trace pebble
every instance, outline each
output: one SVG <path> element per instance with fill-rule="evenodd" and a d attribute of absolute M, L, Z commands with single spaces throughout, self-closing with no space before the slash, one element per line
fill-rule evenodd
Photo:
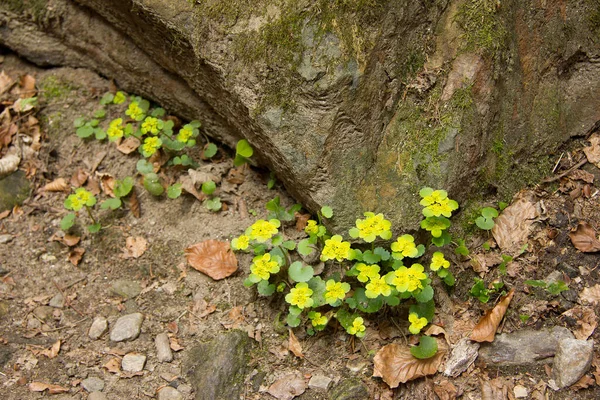
<path fill-rule="evenodd" d="M 0 244 L 4 244 L 8 243 L 13 240 L 13 235 L 7 234 L 2 234 L 4 235 L 0 235 Z"/>
<path fill-rule="evenodd" d="M 98 392 L 93 392 L 89 394 L 87 400 L 107 400 L 107 398 L 104 393 L 100 392 L 96 391 Z"/>
<path fill-rule="evenodd" d="M 172 387 L 168 386 L 167 386 L 160 390 L 158 394 L 158 400 L 181 400 L 183 399 L 183 395 L 176 389 Z"/>
<path fill-rule="evenodd" d="M 157 357 L 159 362 L 171 362 L 173 359 L 173 354 L 170 347 L 170 341 L 168 336 L 165 332 L 160 334 L 155 337 L 155 344 L 157 353 Z"/>
<path fill-rule="evenodd" d="M 527 398 L 528 394 L 528 389 L 521 385 L 516 385 L 513 390 L 514 392 L 515 398 Z"/>
<path fill-rule="evenodd" d="M 108 327 L 108 323 L 106 318 L 102 317 L 96 317 L 93 322 L 89 330 L 88 335 L 90 339 L 95 340 L 99 338 L 107 331 Z"/>
<path fill-rule="evenodd" d="M 141 293 L 141 287 L 139 283 L 134 281 L 124 280 L 116 280 L 112 285 L 112 292 L 124 298 L 129 299 L 135 297 Z"/>
<path fill-rule="evenodd" d="M 164 285 L 160 287 L 160 291 L 162 291 L 170 295 L 173 295 L 177 290 L 177 284 L 174 282 L 169 282 Z"/>
<path fill-rule="evenodd" d="M 40 320 L 46 322 L 48 322 L 54 319 L 53 312 L 54 314 L 54 308 L 53 308 L 49 306 L 38 306 L 33 310 L 33 314 Z"/>
<path fill-rule="evenodd" d="M 329 386 L 332 381 L 332 379 L 326 376 L 320 375 L 313 375 L 310 380 L 307 386 L 311 389 L 318 389 L 327 390 Z"/>
<path fill-rule="evenodd" d="M 565 388 L 577 382 L 587 371 L 591 366 L 593 355 L 593 340 L 563 339 L 559 341 L 557 352 L 554 359 L 553 369 L 552 374 L 558 388 Z"/>
<path fill-rule="evenodd" d="M 116 322 L 110 334 L 110 341 L 118 342 L 136 339 L 139 336 L 144 317 L 141 313 L 133 313 L 120 317 Z"/>
<path fill-rule="evenodd" d="M 81 383 L 81 385 L 86 391 L 91 392 L 99 392 L 103 390 L 105 385 L 104 381 L 102 379 L 95 377 L 91 377 L 84 379 Z"/>
<path fill-rule="evenodd" d="M 475 342 L 471 342 L 471 340 L 467 338 L 462 338 L 454 347 L 450 356 L 446 364 L 446 368 L 444 374 L 451 377 L 457 377 L 469 368 L 469 366 L 474 362 L 478 355 L 480 344 Z"/>
<path fill-rule="evenodd" d="M 128 353 L 123 357 L 122 362 L 122 370 L 129 372 L 139 372 L 143 370 L 146 360 L 146 356 L 142 354 L 138 353 Z"/>
<path fill-rule="evenodd" d="M 189 395 L 191 394 L 193 389 L 191 385 L 187 384 L 180 384 L 177 388 L 177 390 L 181 393 L 185 395 Z"/>
<path fill-rule="evenodd" d="M 61 294 L 63 293 L 58 293 L 50 300 L 49 305 L 51 307 L 62 309 L 64 306 L 64 296 Z"/>

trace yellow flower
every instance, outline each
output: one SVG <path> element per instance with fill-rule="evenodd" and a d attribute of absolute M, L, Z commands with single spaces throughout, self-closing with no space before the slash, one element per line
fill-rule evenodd
<path fill-rule="evenodd" d="M 407 292 L 412 292 L 423 288 L 422 280 L 427 279 L 427 275 L 423 272 L 424 270 L 423 266 L 419 264 L 414 264 L 409 268 L 402 266 L 395 271 L 391 272 L 386 275 L 386 282 L 396 287 L 396 290 L 401 293 Z"/>
<path fill-rule="evenodd" d="M 387 240 L 391 238 L 392 234 L 390 229 L 391 225 L 390 221 L 384 219 L 382 212 L 376 215 L 371 212 L 365 212 L 364 216 L 368 217 L 363 220 L 357 219 L 355 228 L 350 229 L 349 233 L 351 237 L 355 238 L 359 237 L 366 242 L 371 243 L 379 236 L 383 239 Z"/>
<path fill-rule="evenodd" d="M 274 274 L 279 272 L 280 268 L 278 261 L 271 260 L 271 254 L 267 253 L 260 256 L 258 256 L 253 259 L 253 263 L 251 267 L 251 272 L 262 280 L 269 280 L 270 274 Z"/>
<path fill-rule="evenodd" d="M 116 104 L 121 104 L 126 101 L 126 96 L 124 92 L 120 91 L 118 91 L 115 95 L 113 99 L 113 103 Z"/>
<path fill-rule="evenodd" d="M 152 155 L 161 147 L 162 143 L 162 141 L 157 137 L 146 137 L 142 146 L 142 150 L 144 157 L 148 157 Z"/>
<path fill-rule="evenodd" d="M 141 126 L 141 131 L 143 134 L 150 133 L 155 135 L 159 133 L 160 129 L 160 124 L 158 119 L 153 117 L 147 117 L 144 121 Z"/>
<path fill-rule="evenodd" d="M 445 229 L 446 229 L 450 226 L 450 222 L 447 218 L 443 217 L 429 217 L 421 221 L 421 228 L 431 232 L 431 235 L 436 238 L 440 237 Z"/>
<path fill-rule="evenodd" d="M 357 263 L 356 268 L 359 272 L 357 279 L 361 282 L 365 283 L 371 278 L 379 276 L 380 267 L 377 265 L 367 265 L 363 263 Z"/>
<path fill-rule="evenodd" d="M 313 312 L 309 313 L 309 315 L 310 320 L 311 318 L 311 323 L 313 327 L 321 326 L 325 326 L 327 324 L 328 320 L 326 316 L 324 316 L 319 312 Z"/>
<path fill-rule="evenodd" d="M 137 121 L 138 121 L 142 120 L 144 116 L 144 112 L 137 102 L 133 102 L 129 104 L 128 108 L 125 113 L 125 114 L 129 116 L 133 119 Z"/>
<path fill-rule="evenodd" d="M 249 237 L 245 235 L 241 235 L 237 238 L 234 238 L 231 243 L 232 248 L 235 250 L 245 250 L 248 248 L 249 244 Z"/>
<path fill-rule="evenodd" d="M 332 305 L 339 301 L 344 300 L 345 296 L 350 290 L 350 286 L 348 283 L 336 282 L 332 279 L 331 279 L 326 282 L 326 291 L 324 295 L 325 301 L 330 305 Z"/>
<path fill-rule="evenodd" d="M 419 202 L 423 206 L 429 206 L 436 203 L 440 203 L 444 202 L 447 198 L 447 192 L 444 190 L 434 190 L 436 191 L 431 191 L 430 194 L 423 196 L 423 199 Z"/>
<path fill-rule="evenodd" d="M 420 192 L 422 199 L 419 203 L 426 208 L 423 209 L 423 216 L 428 217 L 436 216 L 435 217 L 443 216 L 449 218 L 454 210 L 458 209 L 458 203 L 455 201 L 447 197 L 447 192 L 443 190 L 434 190 L 430 188 L 423 188 Z"/>
<path fill-rule="evenodd" d="M 342 242 L 342 237 L 339 235 L 334 235 L 329 239 L 325 241 L 325 245 L 320 258 L 322 262 L 334 259 L 341 262 L 343 260 L 349 258 L 350 248 L 350 242 Z"/>
<path fill-rule="evenodd" d="M 391 244 L 391 248 L 393 252 L 393 257 L 397 259 L 401 259 L 405 257 L 416 257 L 419 253 L 419 252 L 414 242 L 414 236 L 406 234 L 397 238 L 396 242 Z"/>
<path fill-rule="evenodd" d="M 319 230 L 317 222 L 314 220 L 308 220 L 305 228 L 305 232 L 310 235 L 318 233 L 318 229 Z"/>
<path fill-rule="evenodd" d="M 92 193 L 83 188 L 78 188 L 75 193 L 68 196 L 64 203 L 65 207 L 74 211 L 78 211 L 85 206 L 92 207 L 96 202 L 96 198 L 92 194 Z"/>
<path fill-rule="evenodd" d="M 418 314 L 414 313 L 410 313 L 409 316 L 409 321 L 411 324 L 409 327 L 409 331 L 413 334 L 418 334 L 421 330 L 424 326 L 425 327 L 428 323 L 427 319 L 423 317 L 419 318 Z"/>
<path fill-rule="evenodd" d="M 278 229 L 280 224 L 279 220 L 272 219 L 268 221 L 264 220 L 258 220 L 253 224 L 249 227 L 246 233 L 251 240 L 255 240 L 259 242 L 265 242 L 271 238 L 278 233 Z"/>
<path fill-rule="evenodd" d="M 371 278 L 370 282 L 365 286 L 366 291 L 365 292 L 366 297 L 374 299 L 381 295 L 385 297 L 391 295 L 391 288 L 385 281 L 385 277 L 376 276 L 378 277 Z"/>
<path fill-rule="evenodd" d="M 187 143 L 188 140 L 192 137 L 193 133 L 193 129 L 190 125 L 185 125 L 185 126 L 181 128 L 177 136 L 177 140 L 183 143 Z"/>
<path fill-rule="evenodd" d="M 290 292 L 285 296 L 285 300 L 291 305 L 296 306 L 301 309 L 307 308 L 312 306 L 314 302 L 311 297 L 313 293 L 312 289 L 309 288 L 307 282 L 302 282 L 296 284 L 295 288 L 292 288 Z"/>
<path fill-rule="evenodd" d="M 432 271 L 436 271 L 440 269 L 441 268 L 449 268 L 450 264 L 450 262 L 444 258 L 444 257 L 443 253 L 439 252 L 435 252 L 432 257 L 432 262 L 431 260 L 430 268 Z"/>
<path fill-rule="evenodd" d="M 124 128 L 122 124 L 123 121 L 122 118 L 118 118 L 111 121 L 107 130 L 107 135 L 110 141 L 114 141 L 122 137 L 123 137 L 124 132 Z"/>
<path fill-rule="evenodd" d="M 364 321 L 362 317 L 359 317 L 355 318 L 351 326 L 347 328 L 347 333 L 354 335 L 360 338 L 360 337 L 364 337 L 366 328 L 364 324 Z"/>

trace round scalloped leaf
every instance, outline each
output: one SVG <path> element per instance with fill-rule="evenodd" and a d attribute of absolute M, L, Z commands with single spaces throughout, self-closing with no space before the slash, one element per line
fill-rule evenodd
<path fill-rule="evenodd" d="M 291 279 L 296 282 L 307 282 L 313 277 L 314 273 L 314 269 L 309 265 L 303 266 L 300 261 L 296 261 L 291 264 L 288 270 L 288 274 Z"/>
<path fill-rule="evenodd" d="M 486 230 L 490 230 L 494 227 L 495 223 L 494 223 L 493 219 L 484 217 L 485 216 L 479 216 L 475 221 L 476 225 L 481 229 Z"/>
<path fill-rule="evenodd" d="M 96 233 L 101 230 L 101 225 L 100 223 L 97 223 L 89 225 L 88 224 L 87 228 L 90 233 Z"/>
<path fill-rule="evenodd" d="M 258 283 L 257 288 L 257 290 L 260 295 L 265 296 L 270 296 L 274 293 L 276 288 L 274 284 L 268 284 L 270 283 L 266 280 L 262 280 Z"/>
<path fill-rule="evenodd" d="M 481 215 L 486 218 L 495 218 L 499 216 L 498 211 L 494 208 L 490 207 L 486 207 L 481 210 Z"/>
<path fill-rule="evenodd" d="M 435 304 L 433 300 L 425 303 L 418 303 L 410 306 L 409 313 L 416 313 L 420 317 L 424 317 L 430 322 L 432 321 L 435 315 Z"/>
<path fill-rule="evenodd" d="M 359 237 L 359 233 L 360 233 L 359 229 L 355 227 L 351 228 L 349 231 L 350 238 L 351 237 L 355 239 Z"/>
<path fill-rule="evenodd" d="M 145 175 L 153 172 L 154 171 L 152 163 L 144 159 L 141 159 L 137 162 L 136 167 L 137 171 L 143 175 Z"/>
<path fill-rule="evenodd" d="M 60 228 L 64 231 L 66 231 L 71 228 L 74 224 L 76 216 L 75 213 L 68 213 L 66 216 L 61 219 L 60 224 Z"/>
<path fill-rule="evenodd" d="M 297 250 L 301 255 L 307 256 L 311 254 L 315 251 L 314 247 L 311 245 L 309 240 L 307 239 L 303 239 L 298 243 Z"/>
<path fill-rule="evenodd" d="M 83 117 L 78 117 L 80 118 L 76 118 L 73 123 L 75 128 L 78 128 L 84 126 L 86 122 L 86 119 Z"/>
<path fill-rule="evenodd" d="M 326 283 L 318 276 L 313 276 L 308 282 L 309 287 L 313 292 L 312 298 L 314 303 L 313 304 L 313 308 L 319 307 L 325 304 L 324 296 L 326 289 Z"/>
<path fill-rule="evenodd" d="M 182 183 L 175 183 L 167 188 L 167 196 L 171 199 L 175 199 L 179 197 L 181 195 L 182 191 Z"/>
<path fill-rule="evenodd" d="M 114 197 L 116 198 L 111 198 L 104 201 L 101 205 L 101 209 L 108 209 L 115 210 L 119 208 L 120 207 L 122 203 L 119 197 Z"/>
<path fill-rule="evenodd" d="M 437 353 L 438 347 L 437 341 L 435 338 L 428 336 L 423 336 L 420 338 L 420 342 L 418 346 L 414 346 L 410 348 L 411 354 L 416 358 L 421 359 L 425 359 L 433 357 Z"/>
<path fill-rule="evenodd" d="M 296 246 L 296 245 L 295 241 L 291 240 L 287 240 L 282 243 L 282 246 L 286 249 L 291 251 L 295 250 Z"/>
<path fill-rule="evenodd" d="M 423 288 L 420 292 L 416 293 L 413 294 L 413 297 L 420 303 L 426 303 L 432 300 L 434 295 L 434 293 L 433 288 L 429 285 Z"/>
<path fill-rule="evenodd" d="M 433 189 L 428 187 L 424 187 L 419 191 L 419 195 L 422 197 L 425 197 L 430 195 L 433 193 Z"/>
<path fill-rule="evenodd" d="M 299 326 L 301 322 L 301 320 L 298 316 L 290 314 L 289 313 L 286 319 L 286 323 L 289 324 L 287 325 L 293 328 Z"/>
<path fill-rule="evenodd" d="M 87 124 L 86 124 L 76 129 L 76 135 L 81 138 L 87 138 L 93 135 L 94 133 L 94 129 L 91 125 Z"/>
<path fill-rule="evenodd" d="M 216 154 L 218 150 L 217 146 L 213 143 L 208 143 L 205 148 L 203 152 L 203 156 L 206 158 L 211 158 L 216 155 Z"/>
<path fill-rule="evenodd" d="M 333 211 L 331 207 L 327 206 L 323 206 L 321 209 L 321 214 L 326 218 L 332 218 L 333 214 Z"/>
<path fill-rule="evenodd" d="M 253 154 L 253 149 L 247 140 L 243 139 L 236 144 L 236 154 L 241 156 L 245 158 L 250 158 Z"/>
<path fill-rule="evenodd" d="M 382 296 L 378 296 L 377 298 L 373 299 L 366 297 L 365 290 L 364 288 L 359 288 L 355 290 L 353 297 L 356 301 L 356 305 L 359 311 L 367 313 L 374 313 L 380 310 L 383 305 L 383 300 Z"/>

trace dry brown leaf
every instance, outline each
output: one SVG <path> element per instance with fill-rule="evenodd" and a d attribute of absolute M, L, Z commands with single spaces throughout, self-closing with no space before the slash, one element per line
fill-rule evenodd
<path fill-rule="evenodd" d="M 6 210 L 0 213 L 0 220 L 2 220 L 9 216 L 11 211 L 12 210 Z"/>
<path fill-rule="evenodd" d="M 141 216 L 141 207 L 137 194 L 135 187 L 133 187 L 129 197 L 129 207 L 132 213 L 135 218 L 140 218 Z"/>
<path fill-rule="evenodd" d="M 192 195 L 200 201 L 202 201 L 206 199 L 206 194 L 205 196 L 203 192 L 198 192 L 192 180 L 189 176 L 184 176 L 180 178 L 180 180 L 182 185 L 182 189 L 186 191 L 188 193 Z"/>
<path fill-rule="evenodd" d="M 89 176 L 89 175 L 86 171 L 81 168 L 78 168 L 71 178 L 70 182 L 72 186 L 77 187 L 77 188 L 83 186 L 87 180 Z"/>
<path fill-rule="evenodd" d="M 471 259 L 470 263 L 474 271 L 478 273 L 487 273 L 489 270 L 489 268 L 499 264 L 502 262 L 502 258 L 499 253 L 491 252 L 479 254 L 474 254 Z"/>
<path fill-rule="evenodd" d="M 440 326 L 433 324 L 431 324 L 428 328 L 423 334 L 427 336 L 430 336 L 447 335 L 446 331 Z"/>
<path fill-rule="evenodd" d="M 100 179 L 100 185 L 105 195 L 109 196 L 114 198 L 114 191 L 113 193 L 115 182 L 116 184 L 116 179 L 111 175 L 106 173 L 102 174 L 97 174 Z"/>
<path fill-rule="evenodd" d="M 600 251 L 600 241 L 597 240 L 596 231 L 589 223 L 585 222 L 579 222 L 577 228 L 569 233 L 569 236 L 575 248 L 583 252 L 595 252 Z"/>
<path fill-rule="evenodd" d="M 487 312 L 480 320 L 473 330 L 469 338 L 473 341 L 480 342 L 491 342 L 493 341 L 498 327 L 507 310 L 511 300 L 514 295 L 514 287 L 506 296 L 502 297 L 499 303 L 492 309 Z"/>
<path fill-rule="evenodd" d="M 5 92 L 11 88 L 14 83 L 13 79 L 7 75 L 6 75 L 4 71 L 3 71 L 1 72 L 0 73 L 0 95 L 4 94 Z"/>
<path fill-rule="evenodd" d="M 121 363 L 119 359 L 117 358 L 113 358 L 103 365 L 103 368 L 107 369 L 108 372 L 118 374 L 120 371 L 120 367 Z"/>
<path fill-rule="evenodd" d="M 86 189 L 92 193 L 94 195 L 98 195 L 101 191 L 100 186 L 97 179 L 93 178 L 90 177 L 87 182 Z"/>
<path fill-rule="evenodd" d="M 561 314 L 577 320 L 578 328 L 572 332 L 577 340 L 586 340 L 592 335 L 598 324 L 595 312 L 592 308 L 580 306 L 577 306 Z"/>
<path fill-rule="evenodd" d="M 185 249 L 185 252 L 188 263 L 195 269 L 209 276 L 215 280 L 219 280 L 228 277 L 238 270 L 238 262 L 236 257 L 230 247 L 229 243 L 216 240 L 208 240 L 203 242 L 197 243 Z"/>
<path fill-rule="evenodd" d="M 236 168 L 232 168 L 227 175 L 226 179 L 229 183 L 238 185 L 242 184 L 245 180 L 246 174 L 246 170 L 247 168 L 245 164 L 240 167 Z"/>
<path fill-rule="evenodd" d="M 395 343 L 384 346 L 377 353 L 374 358 L 374 368 L 373 377 L 381 377 L 388 385 L 392 389 L 398 387 L 400 383 L 404 383 L 421 377 L 435 374 L 437 371 L 447 350 L 443 341 L 437 339 L 438 345 L 438 351 L 435 356 L 427 359 L 417 359 L 412 355 L 408 346 L 402 346 Z"/>
<path fill-rule="evenodd" d="M 69 183 L 63 178 L 58 178 L 47 184 L 41 188 L 41 191 L 54 192 L 60 192 L 65 191 L 69 189 Z"/>
<path fill-rule="evenodd" d="M 68 260 L 74 265 L 77 266 L 80 262 L 85 252 L 85 249 L 81 247 L 78 247 L 71 250 L 68 256 Z"/>
<path fill-rule="evenodd" d="M 141 143 L 140 140 L 133 136 L 130 136 L 124 140 L 119 144 L 117 146 L 117 150 L 126 155 L 131 153 L 137 150 Z"/>
<path fill-rule="evenodd" d="M 81 238 L 78 236 L 67 234 L 66 233 L 64 237 L 63 237 L 61 242 L 70 247 L 74 246 L 79 243 Z"/>
<path fill-rule="evenodd" d="M 19 93 L 19 97 L 23 99 L 32 97 L 36 94 L 35 85 L 36 79 L 32 76 L 28 74 L 21 76 L 19 83 L 20 88 Z"/>
<path fill-rule="evenodd" d="M 179 342 L 177 338 L 173 337 L 171 337 L 170 340 L 170 347 L 173 351 L 177 352 L 183 350 L 184 348 Z"/>
<path fill-rule="evenodd" d="M 455 400 L 458 394 L 458 389 L 448 380 L 444 379 L 433 386 L 433 390 L 440 400 Z"/>
<path fill-rule="evenodd" d="M 600 284 L 596 284 L 596 285 L 590 288 L 586 287 L 583 289 L 579 296 L 582 301 L 593 305 L 600 304 Z"/>
<path fill-rule="evenodd" d="M 39 354 L 43 355 L 51 359 L 56 357 L 58 354 L 60 350 L 61 345 L 61 341 L 59 340 L 55 342 L 51 348 L 42 350 Z"/>
<path fill-rule="evenodd" d="M 512 255 L 518 254 L 527 240 L 533 220 L 538 214 L 536 207 L 536 202 L 533 197 L 529 192 L 520 192 L 511 205 L 504 209 L 500 215 L 496 220 L 492 232 L 494 238 L 503 252 Z"/>
<path fill-rule="evenodd" d="M 50 394 L 56 394 L 65 393 L 69 391 L 69 389 L 61 386 L 52 384 L 48 384 L 41 382 L 31 382 L 29 385 L 29 390 L 33 392 L 42 392 L 46 390 L 48 390 L 49 395 Z"/>
<path fill-rule="evenodd" d="M 179 330 L 179 329 L 178 325 L 176 321 L 172 321 L 167 324 L 167 330 L 172 333 L 177 334 Z"/>
<path fill-rule="evenodd" d="M 294 374 L 290 374 L 283 377 L 274 382 L 268 389 L 268 393 L 280 400 L 290 400 L 297 396 L 298 396 L 305 392 L 307 384 L 304 378 L 298 373 Z"/>
<path fill-rule="evenodd" d="M 591 377 L 591 376 L 586 374 L 581 377 L 578 381 L 568 388 L 576 391 L 587 388 L 594 385 L 595 383 L 595 379 Z"/>
<path fill-rule="evenodd" d="M 585 147 L 583 148 L 584 154 L 585 152 L 586 157 L 590 163 L 598 165 L 600 162 L 600 137 L 598 134 L 594 134 L 588 139 L 592 146 Z"/>
<path fill-rule="evenodd" d="M 133 258 L 137 259 L 143 255 L 147 249 L 147 241 L 142 237 L 126 237 L 126 246 L 123 253 L 121 257 L 126 259 Z"/>
<path fill-rule="evenodd" d="M 295 226 L 296 230 L 300 232 L 304 231 L 305 228 L 307 224 L 307 221 L 311 218 L 311 214 L 305 214 L 297 212 L 295 214 L 296 222 Z"/>
<path fill-rule="evenodd" d="M 291 329 L 289 329 L 289 337 L 288 348 L 296 357 L 303 358 L 304 356 L 302 352 L 302 348 L 300 343 L 295 335 Z"/>
<path fill-rule="evenodd" d="M 593 183 L 594 179 L 594 175 L 591 173 L 580 169 L 576 169 L 578 170 L 571 171 L 568 176 L 570 178 L 574 180 L 580 180 L 590 184 Z"/>

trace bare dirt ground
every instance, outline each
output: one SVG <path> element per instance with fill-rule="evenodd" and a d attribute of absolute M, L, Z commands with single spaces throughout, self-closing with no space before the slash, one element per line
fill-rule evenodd
<path fill-rule="evenodd" d="M 192 244 L 210 239 L 228 241 L 242 233 L 256 219 L 266 217 L 265 203 L 278 195 L 287 207 L 294 202 L 279 185 L 267 190 L 268 171 L 243 167 L 243 176 L 232 180 L 232 154 L 223 148 L 212 163 L 223 182 L 219 191 L 226 209 L 211 213 L 193 196 L 185 194 L 175 200 L 152 197 L 137 181 L 136 188 L 142 215 L 137 219 L 128 207 L 114 212 L 103 210 L 99 215 L 104 228 L 97 234 L 88 234 L 82 226 L 74 231 L 82 240 L 70 247 L 61 237 L 60 220 L 67 212 L 62 205 L 68 192 L 49 192 L 40 189 L 60 177 L 69 181 L 79 170 L 98 178 L 107 173 L 118 179 L 135 175 L 138 154 L 123 155 L 113 144 L 77 138 L 72 122 L 97 110 L 99 97 L 111 88 L 108 81 L 89 71 L 68 69 L 38 69 L 9 54 L 1 56 L 0 70 L 16 81 L 27 73 L 35 79 L 39 105 L 35 113 L 41 132 L 40 150 L 19 165 L 33 186 L 31 194 L 24 204 L 0 216 L 0 234 L 6 239 L 0 246 L 0 391 L 2 399 L 85 399 L 89 395 L 80 382 L 93 376 L 102 379 L 107 399 L 153 399 L 166 385 L 177 388 L 182 398 L 191 399 L 197 395 L 181 364 L 188 350 L 198 343 L 207 342 L 232 329 L 246 330 L 253 343 L 242 397 L 246 399 L 271 399 L 268 389 L 281 378 L 292 373 L 305 383 L 318 374 L 332 379 L 328 389 L 308 388 L 298 399 L 346 398 L 500 399 L 507 398 L 566 399 L 600 399 L 600 352 L 595 345 L 592 366 L 576 386 L 556 392 L 548 386 L 552 378 L 551 363 L 506 366 L 479 359 L 457 378 L 447 378 L 440 373 L 390 389 L 380 378 L 373 378 L 373 357 L 386 343 L 407 343 L 406 309 L 388 310 L 368 319 L 365 340 L 355 340 L 335 325 L 312 337 L 302 327 L 295 330 L 305 358 L 298 358 L 289 350 L 289 331 L 280 318 L 287 313 L 282 297 L 263 298 L 241 284 L 249 272 L 251 256 L 238 254 L 240 270 L 228 279 L 216 281 L 188 267 L 183 250 Z M 597 327 L 598 300 L 585 291 L 600 283 L 600 260 L 595 252 L 585 253 L 575 249 L 568 234 L 582 221 L 600 228 L 598 168 L 588 162 L 574 173 L 520 194 L 520 198 L 528 198 L 537 210 L 523 252 L 499 269 L 504 252 L 489 233 L 476 229 L 463 214 L 470 256 L 452 255 L 452 267 L 458 283 L 452 290 L 438 289 L 436 325 L 445 328 L 446 340 L 454 345 L 500 297 L 499 290 L 485 305 L 469 294 L 475 275 L 484 279 L 486 286 L 497 280 L 516 291 L 499 331 L 503 333 L 557 326 L 565 327 L 581 338 L 600 339 Z M 145 316 L 138 339 L 119 343 L 109 340 L 109 333 L 119 316 L 139 312 Z M 175 356 L 171 363 L 158 361 L 154 340 L 160 333 L 168 333 Z M 524 284 L 525 280 L 545 280 L 552 274 L 569 288 L 556 296 L 545 289 Z M 126 372 L 119 367 L 123 357 L 132 351 L 148 357 L 142 372 Z M 555 173 L 565 172 L 582 158 L 581 146 L 565 153 Z M 126 239 L 143 237 L 148 244 L 140 256 L 126 258 Z M 94 341 L 87 335 L 93 320 L 98 317 L 108 318 L 109 331 Z M 366 392 L 354 388 L 357 398 L 333 389 L 354 379 Z M 140 286 L 131 296 L 114 289 L 122 282 Z M 58 394 L 35 390 L 35 383 L 57 385 Z M 293 224 L 285 229 L 290 235 L 300 237 Z M 16 100 L 6 93 L 1 108 Z M 175 180 L 177 172 L 165 172 L 165 178 Z M 77 252 L 82 253 L 81 260 L 72 259 Z"/>

